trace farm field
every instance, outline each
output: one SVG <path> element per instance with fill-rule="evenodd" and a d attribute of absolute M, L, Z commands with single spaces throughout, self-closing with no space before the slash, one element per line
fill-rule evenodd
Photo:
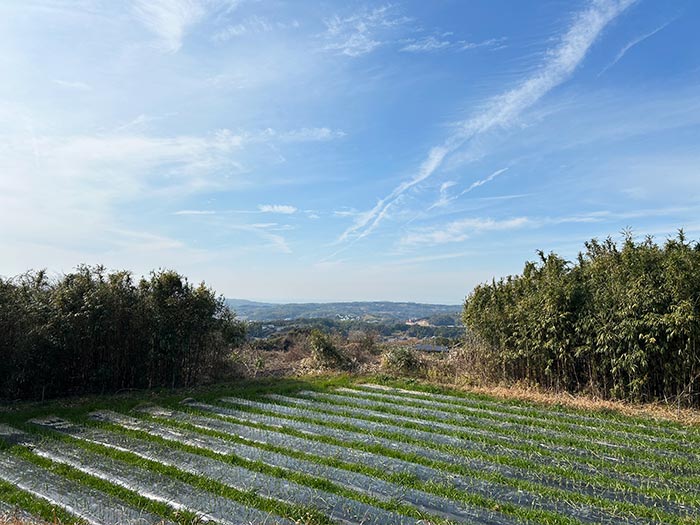
<path fill-rule="evenodd" d="M 463 523 L 489 524 L 700 523 L 700 429 L 668 421 L 515 402 L 445 390 L 407 382 L 383 382 L 378 378 L 325 378 L 304 380 L 277 380 L 185 392 L 87 399 L 17 407 L 0 411 L 0 517 L 14 514 L 64 523 L 124 524 L 255 523 L 364 524 Z"/>

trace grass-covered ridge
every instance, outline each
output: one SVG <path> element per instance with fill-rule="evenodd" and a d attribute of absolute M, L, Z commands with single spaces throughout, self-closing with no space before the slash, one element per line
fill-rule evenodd
<path fill-rule="evenodd" d="M 22 404 L 0 412 L 0 501 L 50 521 L 112 523 L 112 515 L 127 523 L 194 523 L 203 518 L 217 523 L 418 523 L 486 523 L 495 524 L 665 523 L 682 525 L 700 523 L 700 428 L 652 418 L 631 417 L 608 411 L 578 411 L 447 390 L 408 381 L 340 376 L 259 381 L 197 389 L 66 400 L 42 404 Z M 58 493 L 47 494 L 45 484 L 31 482 L 36 471 L 61 481 Z M 7 465 L 26 465 L 25 474 L 12 476 Z"/>

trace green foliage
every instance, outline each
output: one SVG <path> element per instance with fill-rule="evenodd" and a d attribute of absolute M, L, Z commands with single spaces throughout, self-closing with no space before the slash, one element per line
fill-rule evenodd
<path fill-rule="evenodd" d="M 288 332 L 303 332 L 307 334 L 310 330 L 315 328 L 327 332 L 332 332 L 344 336 L 348 336 L 357 331 L 374 333 L 378 336 L 399 336 L 414 337 L 424 339 L 434 337 L 459 338 L 463 336 L 464 331 L 463 327 L 450 325 L 434 326 L 408 325 L 404 322 L 389 320 L 368 322 L 360 320 L 344 320 L 323 318 L 303 319 L 305 318 L 278 320 L 262 322 L 248 322 L 248 336 L 252 338 L 261 338 Z M 429 322 L 433 322 L 433 318 L 429 318 Z"/>
<path fill-rule="evenodd" d="M 311 349 L 312 355 L 317 362 L 325 366 L 332 366 L 332 367 L 345 365 L 347 360 L 338 349 L 329 335 L 316 328 L 309 333 L 309 342 Z"/>
<path fill-rule="evenodd" d="M 384 353 L 382 357 L 382 365 L 385 370 L 392 373 L 404 375 L 412 375 L 417 373 L 422 365 L 416 352 L 407 346 L 390 346 Z"/>
<path fill-rule="evenodd" d="M 458 314 L 437 314 L 429 317 L 428 316 L 428 320 L 431 325 L 438 326 L 446 326 L 444 327 L 453 326 L 457 326 L 461 324 Z"/>
<path fill-rule="evenodd" d="M 82 266 L 57 280 L 51 282 L 43 271 L 28 273 L 14 279 L 0 281 L 0 398 L 40 398 L 92 392 L 108 392 L 132 388 L 190 386 L 205 377 L 222 362 L 232 346 L 239 344 L 245 338 L 245 328 L 226 307 L 223 300 L 203 284 L 195 287 L 174 271 L 159 271 L 135 284 L 129 271 L 108 272 L 102 267 Z"/>
<path fill-rule="evenodd" d="M 487 342 L 496 358 L 501 378 L 507 380 L 523 380 L 555 389 L 573 391 L 587 390 L 603 396 L 638 401 L 670 399 L 696 406 L 700 403 L 700 350 L 697 345 L 700 334 L 700 245 L 686 241 L 683 231 L 660 247 L 649 238 L 637 243 L 628 232 L 620 247 L 609 238 L 603 242 L 595 240 L 586 243 L 586 249 L 573 264 L 553 254 L 540 253 L 540 262 L 527 262 L 522 274 L 478 286 L 465 301 L 463 320 L 468 329 Z"/>

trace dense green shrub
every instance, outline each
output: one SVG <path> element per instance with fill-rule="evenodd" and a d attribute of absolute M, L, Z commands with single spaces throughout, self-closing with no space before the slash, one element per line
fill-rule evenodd
<path fill-rule="evenodd" d="M 595 240 L 586 243 L 586 249 L 573 264 L 556 255 L 540 253 L 540 261 L 526 263 L 523 273 L 478 286 L 465 301 L 463 320 L 468 329 L 488 343 L 498 362 L 500 378 L 507 380 L 523 380 L 550 388 L 572 391 L 588 390 L 603 396 L 639 401 L 670 399 L 696 406 L 700 403 L 700 244 L 687 241 L 682 231 L 660 247 L 650 238 L 636 243 L 628 232 L 620 247 L 609 238 L 603 242 Z"/>
<path fill-rule="evenodd" d="M 0 279 L 0 398 L 40 398 L 91 392 L 107 392 L 131 388 L 192 386 L 220 364 L 232 346 L 239 344 L 245 336 L 245 328 L 226 307 L 223 300 L 203 284 L 195 287 L 174 271 L 159 271 L 136 283 L 129 272 L 120 271 L 109 273 L 102 267 L 82 266 L 59 279 L 51 281 L 43 271 L 33 272 L 8 280 Z"/>
<path fill-rule="evenodd" d="M 406 346 L 400 346 L 392 346 L 386 349 L 382 356 L 382 367 L 386 372 L 402 375 L 415 375 L 421 370 L 421 362 L 417 352 Z"/>
<path fill-rule="evenodd" d="M 313 329 L 309 335 L 309 342 L 312 355 L 316 362 L 323 366 L 332 367 L 343 366 L 347 364 L 347 360 L 337 347 L 329 335 L 317 329 Z"/>

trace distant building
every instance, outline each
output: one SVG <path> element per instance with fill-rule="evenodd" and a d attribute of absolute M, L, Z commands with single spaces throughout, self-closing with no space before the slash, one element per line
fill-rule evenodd
<path fill-rule="evenodd" d="M 409 326 L 417 326 L 430 327 L 431 325 L 428 319 L 408 319 L 405 324 Z"/>

